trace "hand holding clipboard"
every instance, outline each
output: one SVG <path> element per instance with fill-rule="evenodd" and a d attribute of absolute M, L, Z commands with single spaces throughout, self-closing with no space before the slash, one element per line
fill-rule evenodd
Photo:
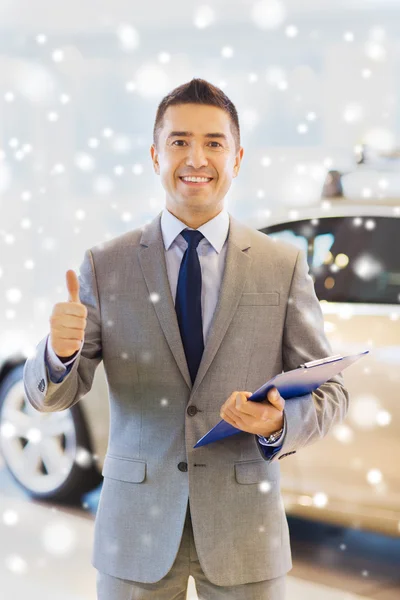
<path fill-rule="evenodd" d="M 272 387 L 276 387 L 281 395 L 285 400 L 307 394 L 314 390 L 334 376 L 370 352 L 368 350 L 359 354 L 346 356 L 336 355 L 302 364 L 297 368 L 293 370 L 278 374 L 264 384 L 249 397 L 247 401 L 261 402 L 265 400 L 268 392 Z M 231 425 L 224 420 L 222 420 L 208 432 L 195 444 L 194 448 L 205 445 L 223 438 L 242 432 L 241 430 Z"/>

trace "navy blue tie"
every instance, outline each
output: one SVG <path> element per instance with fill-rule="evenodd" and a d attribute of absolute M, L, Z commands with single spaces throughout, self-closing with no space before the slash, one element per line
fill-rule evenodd
<path fill-rule="evenodd" d="M 180 233 L 187 242 L 188 246 L 182 258 L 178 279 L 175 307 L 180 331 L 187 362 L 191 378 L 193 385 L 202 356 L 204 348 L 202 320 L 201 297 L 201 290 L 202 284 L 201 269 L 197 249 L 200 240 L 204 237 L 202 233 L 196 230 L 185 230 Z"/>

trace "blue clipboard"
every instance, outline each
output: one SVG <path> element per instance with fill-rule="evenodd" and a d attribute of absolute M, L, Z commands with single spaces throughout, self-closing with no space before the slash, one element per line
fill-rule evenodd
<path fill-rule="evenodd" d="M 370 352 L 368 350 L 358 354 L 346 356 L 336 355 L 302 364 L 298 368 L 276 375 L 257 390 L 248 399 L 248 401 L 261 402 L 266 400 L 267 393 L 272 387 L 276 387 L 281 395 L 285 400 L 307 394 L 314 390 L 334 376 Z M 243 433 L 243 431 L 231 425 L 224 420 L 222 420 L 210 430 L 195 444 L 194 448 L 196 448 L 239 433 Z"/>

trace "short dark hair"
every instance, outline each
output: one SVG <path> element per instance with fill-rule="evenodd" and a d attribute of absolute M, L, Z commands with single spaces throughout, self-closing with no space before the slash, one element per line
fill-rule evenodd
<path fill-rule="evenodd" d="M 181 85 L 171 91 L 168 95 L 163 98 L 158 106 L 153 132 L 153 141 L 156 148 L 158 143 L 159 133 L 163 126 L 163 118 L 168 106 L 192 103 L 215 106 L 224 110 L 229 114 L 231 122 L 231 131 L 235 141 L 235 152 L 238 152 L 240 145 L 240 130 L 237 110 L 232 102 L 221 89 L 203 79 L 198 78 L 194 78 L 189 82 Z"/>

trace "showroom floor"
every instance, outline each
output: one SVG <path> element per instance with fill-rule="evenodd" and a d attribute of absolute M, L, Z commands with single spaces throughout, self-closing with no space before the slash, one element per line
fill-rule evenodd
<path fill-rule="evenodd" d="M 96 571 L 90 563 L 93 534 L 94 513 L 100 487 L 84 497 L 84 508 L 67 507 L 29 500 L 15 484 L 5 469 L 0 468 L 0 512 L 2 516 L 0 527 L 0 578 L 2 590 L 2 600 L 11 600 L 27 597 L 31 600 L 42 600 L 57 592 L 57 600 L 96 600 Z M 335 529 L 296 519 L 289 519 L 292 544 L 293 568 L 288 575 L 287 600 L 394 600 L 400 597 L 400 571 L 399 566 L 400 540 L 356 531 Z M 194 579 L 189 577 L 187 600 L 197 600 Z"/>

